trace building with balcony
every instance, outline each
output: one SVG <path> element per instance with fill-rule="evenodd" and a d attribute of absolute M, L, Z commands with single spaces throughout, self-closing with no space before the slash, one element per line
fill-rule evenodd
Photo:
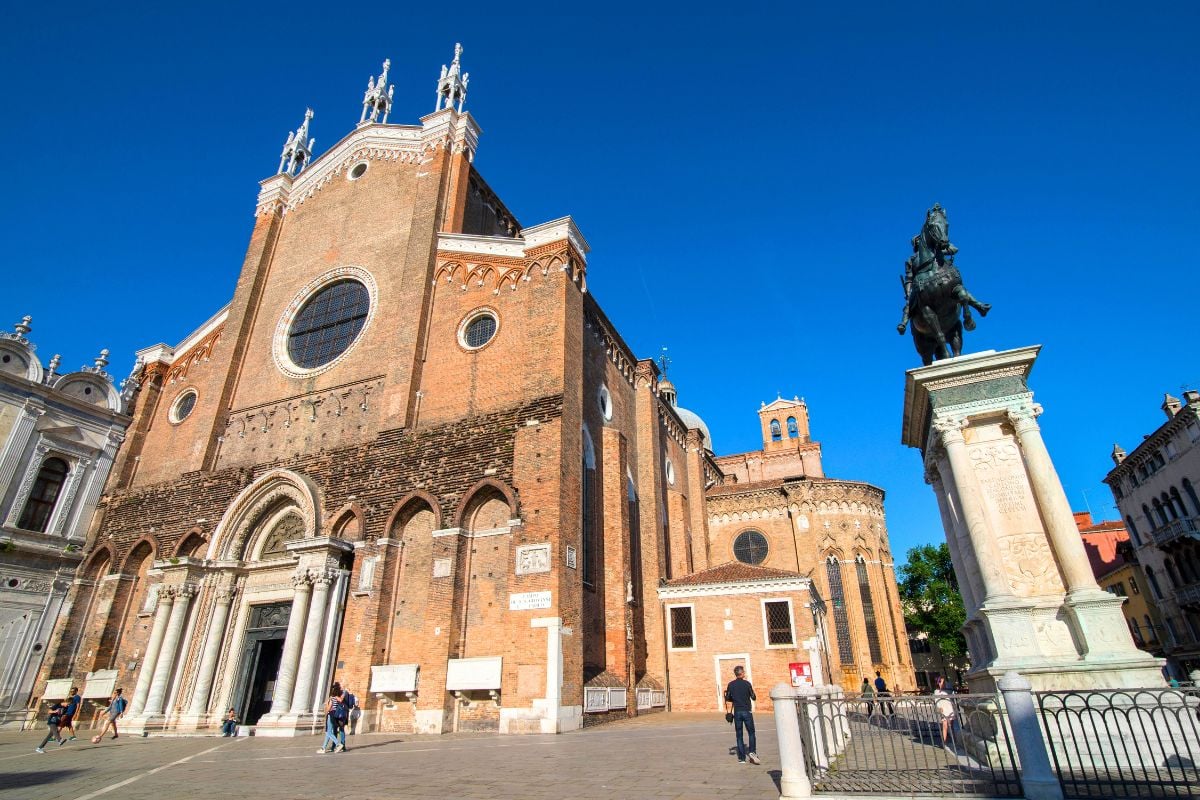
<path fill-rule="evenodd" d="M 1125 599 L 1122 610 L 1134 642 L 1140 648 L 1158 657 L 1164 656 L 1163 644 L 1165 637 L 1161 616 L 1149 590 L 1147 582 L 1125 524 L 1118 520 L 1093 522 L 1090 512 L 1075 512 L 1075 519 L 1097 582 L 1104 590 Z"/>
<path fill-rule="evenodd" d="M 1154 602 L 1159 608 L 1165 630 L 1163 652 L 1168 660 L 1168 669 L 1181 680 L 1200 667 L 1200 497 L 1197 493 L 1200 482 L 1200 391 L 1184 391 L 1182 400 L 1167 394 L 1161 406 L 1167 420 L 1129 453 L 1115 444 L 1111 455 L 1115 465 L 1104 480 L 1112 492 L 1124 520 L 1136 557 L 1142 568 Z"/>

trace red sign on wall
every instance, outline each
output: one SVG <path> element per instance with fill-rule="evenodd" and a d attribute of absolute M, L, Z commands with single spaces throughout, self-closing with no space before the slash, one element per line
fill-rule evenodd
<path fill-rule="evenodd" d="M 789 664 L 791 683 L 792 687 L 814 687 L 811 665 L 809 662 L 797 662 Z"/>

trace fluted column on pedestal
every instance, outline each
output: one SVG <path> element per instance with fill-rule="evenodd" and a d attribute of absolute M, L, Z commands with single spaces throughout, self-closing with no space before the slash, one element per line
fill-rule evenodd
<path fill-rule="evenodd" d="M 1046 526 L 1048 537 L 1065 580 L 1068 594 L 1078 592 L 1093 593 L 1101 591 L 1096 581 L 1068 500 L 1042 437 L 1036 418 L 1042 411 L 1041 405 L 1035 403 L 1008 412 L 1021 448 L 1032 490 Z"/>
<path fill-rule="evenodd" d="M 174 599 L 169 620 L 158 657 L 143 713 L 150 715 L 163 713 L 163 706 L 178 650 L 186 623 L 191 600 L 197 589 L 190 585 L 164 587 L 163 591 L 174 593 Z"/>
<path fill-rule="evenodd" d="M 282 656 L 276 683 L 270 714 L 280 714 L 290 712 L 297 674 L 313 581 L 313 576 L 306 571 L 293 577 L 295 592 Z"/>
<path fill-rule="evenodd" d="M 326 571 L 313 576 L 313 595 L 304 634 L 291 710 L 297 713 L 312 712 L 314 684 L 317 677 L 321 639 L 327 615 L 330 588 L 334 577 Z"/>
<path fill-rule="evenodd" d="M 130 715 L 140 714 L 144 709 L 168 624 L 174 601 L 174 593 L 163 587 L 158 594 L 153 626 L 147 648 L 143 657 L 138 679 L 130 705 Z"/>
<path fill-rule="evenodd" d="M 208 705 L 214 676 L 232 603 L 237 591 L 235 584 L 218 588 L 215 593 L 213 615 L 209 625 L 190 707 L 189 714 L 199 716 L 206 712 Z"/>
<path fill-rule="evenodd" d="M 1005 578 L 997 544 L 988 526 L 984 503 L 979 493 L 979 487 L 973 478 L 974 471 L 966 450 L 965 439 L 962 432 L 964 421 L 956 418 L 936 421 L 934 425 L 940 436 L 941 444 L 945 450 L 956 482 L 961 510 L 983 586 L 982 605 L 997 600 L 1012 600 L 1012 593 Z"/>

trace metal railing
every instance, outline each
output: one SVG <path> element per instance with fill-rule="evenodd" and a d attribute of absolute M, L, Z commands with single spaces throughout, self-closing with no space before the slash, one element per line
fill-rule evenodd
<path fill-rule="evenodd" d="M 1011 734 L 998 695 L 901 695 L 865 696 L 854 694 L 831 693 L 801 697 L 795 700 L 807 771 L 815 793 L 1013 797 L 1023 796 Z"/>
<path fill-rule="evenodd" d="M 1193 688 L 1072 691 L 1046 691 L 1034 693 L 1043 723 L 1053 765 L 1067 798 L 1115 797 L 1142 798 L 1200 798 L 1200 691 Z"/>
<path fill-rule="evenodd" d="M 1200 604 L 1200 583 L 1189 584 L 1176 592 L 1176 601 L 1181 605 L 1196 605 Z"/>
<path fill-rule="evenodd" d="M 1164 546 L 1184 537 L 1193 536 L 1200 538 L 1200 518 L 1194 517 L 1183 517 L 1169 522 L 1151 531 L 1151 537 L 1157 546 Z"/>

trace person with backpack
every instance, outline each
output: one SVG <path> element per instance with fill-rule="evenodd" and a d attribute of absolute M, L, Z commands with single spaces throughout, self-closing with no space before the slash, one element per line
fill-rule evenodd
<path fill-rule="evenodd" d="M 112 729 L 112 739 L 118 738 L 117 720 L 125 713 L 128 705 L 127 700 L 122 696 L 124 691 L 120 688 L 116 688 L 106 711 L 106 722 L 102 731 L 91 740 L 93 744 L 99 744 L 105 733 Z"/>
<path fill-rule="evenodd" d="M 78 687 L 72 687 L 70 691 L 70 695 L 66 702 L 66 710 L 60 722 L 60 731 L 67 728 L 70 732 L 69 741 L 72 741 L 76 739 L 73 723 L 73 719 L 81 705 L 82 699 L 78 693 Z"/>
<path fill-rule="evenodd" d="M 344 727 L 347 719 L 347 713 L 343 691 L 338 683 L 334 683 L 331 689 L 326 708 L 326 719 L 325 738 L 317 754 L 324 754 L 332 752 L 346 752 Z"/>
<path fill-rule="evenodd" d="M 356 735 L 358 722 L 361 717 L 362 713 L 355 696 L 344 686 L 344 697 L 348 715 L 349 735 Z"/>
<path fill-rule="evenodd" d="M 45 753 L 44 746 L 52 739 L 56 739 L 60 746 L 65 744 L 66 740 L 61 737 L 60 730 L 60 724 L 62 719 L 66 712 L 67 706 L 64 702 L 60 701 L 51 705 L 47 718 L 47 725 L 48 731 L 45 737 L 35 750 L 38 753 Z"/>

